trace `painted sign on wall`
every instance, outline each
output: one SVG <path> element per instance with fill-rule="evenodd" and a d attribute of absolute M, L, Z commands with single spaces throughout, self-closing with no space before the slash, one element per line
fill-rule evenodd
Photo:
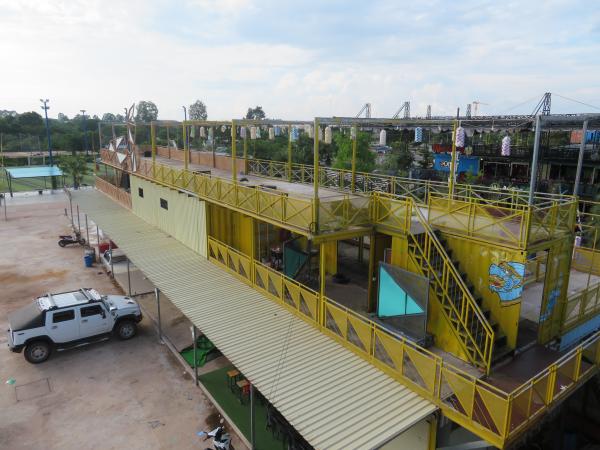
<path fill-rule="evenodd" d="M 468 172 L 474 175 L 477 175 L 479 171 L 479 164 L 480 158 L 476 157 L 460 155 L 458 158 L 458 173 Z M 451 154 L 434 154 L 434 169 L 440 171 L 449 172 L 451 164 Z"/>
<path fill-rule="evenodd" d="M 505 261 L 498 264 L 491 264 L 489 268 L 489 289 L 497 294 L 502 302 L 511 302 L 520 298 L 523 290 L 523 285 L 525 270 L 525 264 L 518 262 L 509 262 Z"/>

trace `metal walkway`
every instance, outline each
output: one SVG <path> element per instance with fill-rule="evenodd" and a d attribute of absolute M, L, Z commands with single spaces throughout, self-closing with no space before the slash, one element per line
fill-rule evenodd
<path fill-rule="evenodd" d="M 97 191 L 73 192 L 72 198 L 119 246 L 139 269 L 192 321 L 286 418 L 315 449 L 366 449 L 377 448 L 435 411 L 435 405 L 394 380 L 297 317 L 157 228 L 149 224 Z"/>

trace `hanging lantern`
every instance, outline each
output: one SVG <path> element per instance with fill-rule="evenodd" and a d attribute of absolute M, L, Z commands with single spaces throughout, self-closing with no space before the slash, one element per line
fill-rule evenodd
<path fill-rule="evenodd" d="M 208 130 L 208 141 L 209 139 L 212 143 L 214 136 L 214 130 L 211 126 Z"/>
<path fill-rule="evenodd" d="M 256 139 L 260 139 L 261 137 L 261 132 L 260 127 L 255 127 L 256 131 Z"/>
<path fill-rule="evenodd" d="M 223 125 L 221 127 L 221 132 L 225 132 L 227 130 L 227 126 Z"/>
<path fill-rule="evenodd" d="M 455 141 L 456 147 L 463 148 L 464 148 L 465 144 L 465 131 L 462 127 L 458 127 L 456 130 L 456 136 Z"/>
<path fill-rule="evenodd" d="M 274 136 L 279 137 L 281 134 L 281 127 L 277 126 L 275 126 L 274 129 Z"/>
<path fill-rule="evenodd" d="M 386 142 L 387 136 L 386 130 L 382 130 L 380 131 L 379 140 L 379 145 L 382 146 L 386 146 Z"/>
<path fill-rule="evenodd" d="M 268 133 L 269 140 L 274 140 L 275 134 L 275 130 L 273 128 L 269 128 Z"/>
<path fill-rule="evenodd" d="M 421 143 L 423 140 L 423 129 L 420 127 L 416 127 L 415 130 L 414 142 L 417 143 Z"/>
<path fill-rule="evenodd" d="M 196 134 L 196 128 L 195 126 L 191 126 L 190 133 L 190 138 L 195 138 Z"/>
<path fill-rule="evenodd" d="M 254 140 L 257 138 L 257 128 L 253 126 L 251 127 L 250 128 L 250 137 L 253 141 Z"/>
<path fill-rule="evenodd" d="M 247 135 L 247 131 L 246 127 L 240 127 L 240 137 L 243 139 L 245 139 Z"/>
<path fill-rule="evenodd" d="M 330 126 L 328 126 L 325 128 L 324 137 L 324 142 L 327 144 L 331 144 L 332 142 L 332 130 Z"/>
<path fill-rule="evenodd" d="M 304 130 L 307 134 L 309 138 L 313 138 L 313 129 L 311 125 L 305 125 L 304 128 Z"/>
<path fill-rule="evenodd" d="M 356 140 L 356 129 L 357 128 L 353 127 L 350 130 L 350 134 L 351 140 Z"/>
<path fill-rule="evenodd" d="M 201 138 L 206 138 L 206 131 L 204 127 L 200 127 L 199 134 Z"/>
<path fill-rule="evenodd" d="M 510 156 L 511 154 L 511 138 L 507 135 L 502 139 L 501 144 L 501 156 Z"/>
<path fill-rule="evenodd" d="M 317 128 L 318 132 L 318 140 L 321 141 L 323 140 L 323 131 L 321 127 L 319 127 Z"/>
<path fill-rule="evenodd" d="M 299 137 L 299 129 L 296 127 L 292 127 L 290 137 L 291 141 L 297 141 Z"/>

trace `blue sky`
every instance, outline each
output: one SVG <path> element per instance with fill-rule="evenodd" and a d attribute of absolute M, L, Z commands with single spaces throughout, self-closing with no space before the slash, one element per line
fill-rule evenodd
<path fill-rule="evenodd" d="M 550 91 L 600 107 L 600 3 L 592 0 L 498 1 L 319 1 L 288 2 L 243 0 L 186 0 L 175 2 L 164 0 L 55 0 L 51 2 L 28 0 L 0 0 L 0 53 L 3 59 L 1 109 L 38 110 L 39 97 L 51 99 L 51 116 L 61 112 L 71 116 L 83 107 L 93 114 L 122 111 L 124 106 L 140 100 L 153 100 L 158 106 L 161 119 L 180 119 L 183 106 L 199 98 L 206 102 L 210 118 L 223 119 L 242 116 L 249 105 L 261 104 L 270 117 L 306 120 L 315 116 L 356 114 L 365 102 L 372 103 L 374 116 L 390 117 L 406 99 L 410 101 L 413 115 L 425 114 L 426 105 L 431 104 L 434 114 L 449 114 L 475 100 L 489 104 L 480 106 L 483 113 L 530 113 L 542 92 Z M 598 112 L 599 110 L 553 96 L 553 112 Z"/>

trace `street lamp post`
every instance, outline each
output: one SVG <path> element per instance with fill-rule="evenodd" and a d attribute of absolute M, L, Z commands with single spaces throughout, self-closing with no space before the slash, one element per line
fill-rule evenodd
<path fill-rule="evenodd" d="M 49 158 L 49 166 L 51 167 L 53 166 L 53 162 L 52 147 L 50 130 L 49 125 L 48 114 L 47 112 L 50 107 L 48 105 L 49 99 L 39 99 L 42 104 L 41 108 L 45 111 L 45 123 L 47 138 L 47 142 Z M 54 176 L 51 176 L 51 180 L 52 190 L 56 189 L 56 180 Z"/>
<path fill-rule="evenodd" d="M 187 148 L 189 149 L 189 134 L 187 128 L 186 129 L 185 137 L 186 141 L 185 143 Z M 184 113 L 184 122 L 187 121 L 187 110 L 186 106 L 182 106 Z M 187 127 L 187 125 L 184 125 L 184 127 Z"/>
<path fill-rule="evenodd" d="M 87 132 L 87 126 L 85 112 L 87 111 L 83 109 L 79 111 L 81 111 L 83 118 L 84 138 L 84 148 L 86 155 L 87 157 L 89 153 L 88 151 Z"/>

